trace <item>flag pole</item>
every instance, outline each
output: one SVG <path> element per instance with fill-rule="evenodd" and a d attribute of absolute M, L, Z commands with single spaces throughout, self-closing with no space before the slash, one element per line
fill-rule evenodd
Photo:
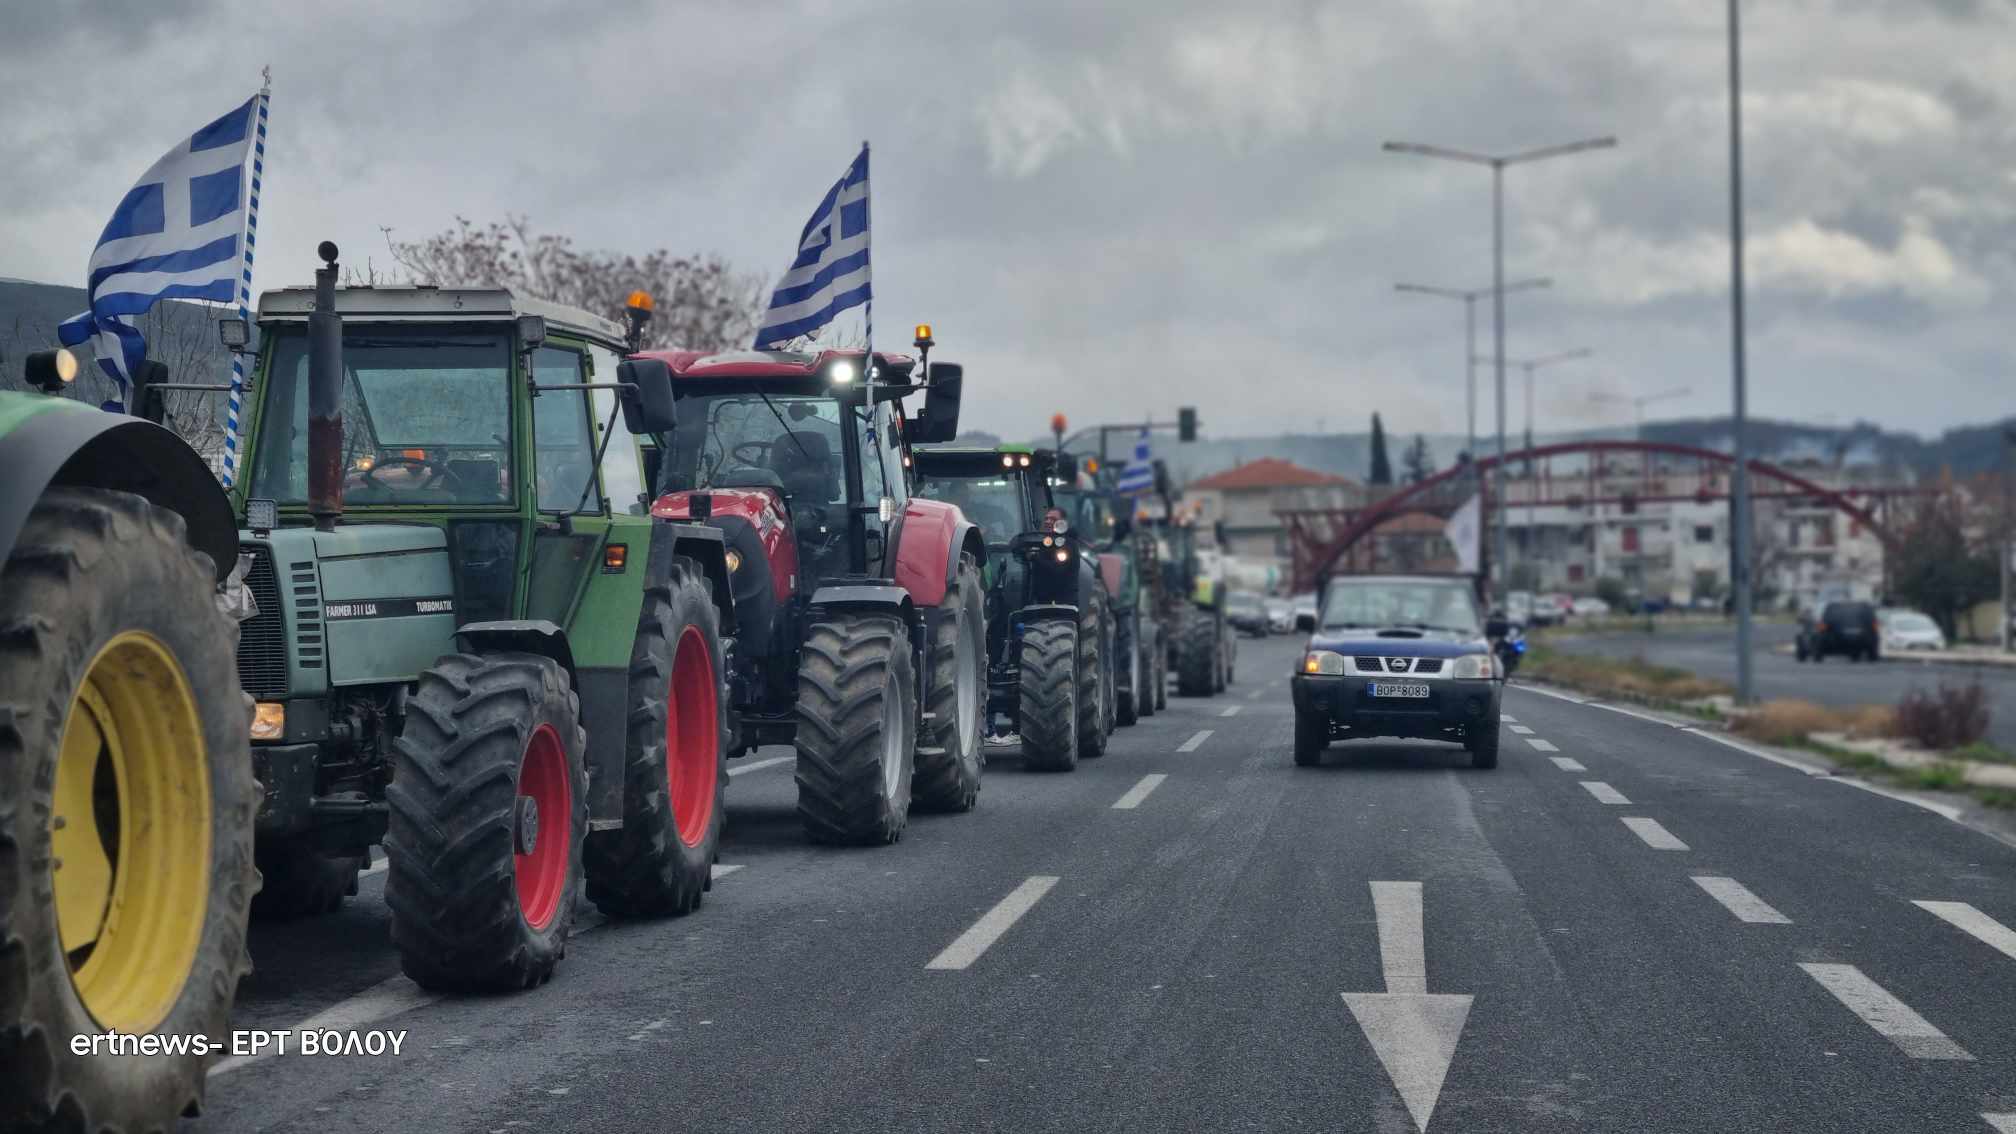
<path fill-rule="evenodd" d="M 255 112 L 256 121 L 252 155 L 252 168 L 245 223 L 241 236 L 243 255 L 242 270 L 238 288 L 238 316 L 247 325 L 249 342 L 251 284 L 256 236 L 256 219 L 263 178 L 263 164 L 270 96 L 270 64 L 262 69 L 262 81 Z M 233 351 L 221 483 L 227 490 L 234 485 L 244 389 L 244 355 L 242 351 Z"/>
<path fill-rule="evenodd" d="M 869 159 L 869 142 L 864 140 L 862 146 L 864 177 L 864 193 L 863 197 L 864 229 L 869 235 L 870 245 L 869 249 L 870 291 L 864 305 L 864 324 L 865 346 L 863 366 L 867 408 L 872 415 L 874 404 L 873 390 L 875 371 L 873 353 L 872 230 L 871 200 L 872 196 L 872 172 Z M 834 230 L 837 234 L 840 227 L 837 211 L 834 220 Z"/>

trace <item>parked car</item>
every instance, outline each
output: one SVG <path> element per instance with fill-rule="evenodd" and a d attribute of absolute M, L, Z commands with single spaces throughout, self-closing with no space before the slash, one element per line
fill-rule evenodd
<path fill-rule="evenodd" d="M 1506 596 L 1505 616 L 1511 622 L 1521 627 L 1532 625 L 1535 608 L 1535 596 L 1529 591 L 1512 591 Z"/>
<path fill-rule="evenodd" d="M 1882 651 L 1943 650 L 1948 648 L 1946 637 L 1936 622 L 1924 613 L 1907 609 L 1885 609 L 1878 612 L 1879 639 Z"/>
<path fill-rule="evenodd" d="M 1278 596 L 1270 596 L 1262 600 L 1267 612 L 1270 631 L 1278 633 L 1291 632 L 1295 627 L 1294 609 L 1291 600 Z"/>
<path fill-rule="evenodd" d="M 1292 596 L 1291 600 L 1295 631 L 1312 631 L 1316 628 L 1318 613 L 1317 597 L 1313 592 Z"/>
<path fill-rule="evenodd" d="M 1572 614 L 1581 617 L 1596 617 L 1610 614 L 1612 608 L 1608 602 L 1596 596 L 1585 596 L 1573 600 L 1570 610 Z"/>
<path fill-rule="evenodd" d="M 1268 615 L 1260 595 L 1252 592 L 1236 591 L 1227 595 L 1225 611 L 1226 621 L 1237 631 L 1256 637 L 1265 637 L 1269 634 Z"/>
<path fill-rule="evenodd" d="M 1874 606 L 1866 602 L 1835 601 L 1826 603 L 1816 615 L 1810 612 L 1801 615 L 1799 632 L 1795 640 L 1795 655 L 1799 661 L 1821 662 L 1829 655 L 1844 655 L 1853 660 L 1877 661 L 1880 656 L 1879 620 Z"/>
<path fill-rule="evenodd" d="M 1547 593 L 1536 596 L 1533 602 L 1533 625 L 1540 626 L 1554 625 L 1564 621 L 1572 608 L 1573 600 L 1571 596 L 1560 593 Z"/>

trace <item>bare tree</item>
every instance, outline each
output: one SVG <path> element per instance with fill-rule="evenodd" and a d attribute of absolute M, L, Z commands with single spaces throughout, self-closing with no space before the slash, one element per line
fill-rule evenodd
<path fill-rule="evenodd" d="M 455 227 L 415 242 L 395 240 L 390 229 L 383 230 L 394 263 L 418 284 L 502 287 L 519 294 L 578 307 L 621 322 L 629 293 L 639 288 L 653 295 L 655 316 L 645 329 L 645 346 L 716 351 L 747 346 L 761 320 L 765 290 L 763 278 L 736 272 L 718 255 L 678 256 L 662 248 L 638 257 L 578 249 L 569 236 L 536 232 L 527 217 L 507 215 L 504 222 L 480 226 L 458 215 Z"/>

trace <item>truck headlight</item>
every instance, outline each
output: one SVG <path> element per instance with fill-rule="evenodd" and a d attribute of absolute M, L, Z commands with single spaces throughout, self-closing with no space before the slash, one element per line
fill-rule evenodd
<path fill-rule="evenodd" d="M 1345 659 L 1343 655 L 1331 651 L 1315 650 L 1306 655 L 1303 665 L 1303 672 L 1307 674 L 1328 675 L 1342 675 L 1345 671 Z"/>
<path fill-rule="evenodd" d="M 285 704 L 276 702 L 257 702 L 249 731 L 250 739 L 264 741 L 278 740 L 284 738 L 285 714 Z"/>
<path fill-rule="evenodd" d="M 1470 654 L 1455 657 L 1452 678 L 1459 680 L 1488 680 L 1498 676 L 1494 657 L 1489 654 Z"/>

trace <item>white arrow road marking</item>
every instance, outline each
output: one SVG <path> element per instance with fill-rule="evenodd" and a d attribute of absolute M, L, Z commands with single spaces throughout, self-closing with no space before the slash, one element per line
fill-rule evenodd
<path fill-rule="evenodd" d="M 1166 775 L 1159 773 L 1146 774 L 1117 801 L 1111 805 L 1111 809 L 1136 809 L 1155 788 L 1166 779 Z"/>
<path fill-rule="evenodd" d="M 1688 845 L 1674 835 L 1655 819 L 1648 817 L 1625 817 L 1621 821 L 1652 849 L 1683 851 L 1689 850 Z"/>
<path fill-rule="evenodd" d="M 1060 880 L 1057 876 L 1031 876 L 998 903 L 925 966 L 927 970 L 964 970 L 977 960 L 990 946 L 1002 936 Z"/>
<path fill-rule="evenodd" d="M 1803 969 L 1863 1021 L 1913 1058 L 1971 1061 L 1975 1058 L 1931 1024 L 1852 965 L 1842 964 L 1799 963 Z"/>
<path fill-rule="evenodd" d="M 1549 759 L 1561 770 L 1571 772 L 1584 772 L 1588 769 L 1576 759 L 1556 756 Z"/>
<path fill-rule="evenodd" d="M 1789 919 L 1734 879 L 1718 876 L 1693 876 L 1692 880 L 1742 922 L 1756 924 L 1792 924 Z"/>
<path fill-rule="evenodd" d="M 1343 999 L 1393 1083 L 1417 1128 L 1425 1134 L 1474 998 L 1468 994 L 1428 994 L 1425 972 L 1422 883 L 1418 882 L 1371 881 L 1386 993 L 1341 993 Z"/>
<path fill-rule="evenodd" d="M 356 996 L 335 1005 L 292 1026 L 294 1032 L 329 1029 L 348 1030 L 391 1017 L 438 1001 L 440 996 L 425 991 L 403 974 L 385 980 Z M 228 1057 L 213 1065 L 206 1073 L 211 1076 L 222 1075 L 270 1057 L 274 1053 L 269 1050 L 256 1055 Z"/>
<path fill-rule="evenodd" d="M 1526 742 L 1537 751 L 1550 752 L 1559 751 L 1558 747 L 1549 741 L 1536 737 L 1526 737 Z"/>
<path fill-rule="evenodd" d="M 1224 709 L 1219 716 L 1224 717 L 1229 717 L 1236 716 L 1240 711 L 1243 706 L 1237 705 L 1233 705 Z"/>
<path fill-rule="evenodd" d="M 1981 1117 L 2000 1134 L 2016 1134 L 2016 1113 L 1983 1113 Z"/>
<path fill-rule="evenodd" d="M 1214 730 L 1205 729 L 1199 731 L 1176 749 L 1180 754 L 1194 751 L 1212 735 Z"/>
<path fill-rule="evenodd" d="M 1580 785 L 1601 803 L 1612 805 L 1629 805 L 1631 801 L 1615 788 L 1603 781 L 1581 781 Z"/>
<path fill-rule="evenodd" d="M 2016 959 L 2016 933 L 1968 903 L 1940 901 L 1915 901 L 1913 904 L 1937 916 L 1994 948 L 2012 959 Z"/>
<path fill-rule="evenodd" d="M 733 764 L 728 770 L 731 777 L 753 772 L 778 765 L 792 762 L 796 757 L 784 756 L 763 759 L 750 762 Z"/>

